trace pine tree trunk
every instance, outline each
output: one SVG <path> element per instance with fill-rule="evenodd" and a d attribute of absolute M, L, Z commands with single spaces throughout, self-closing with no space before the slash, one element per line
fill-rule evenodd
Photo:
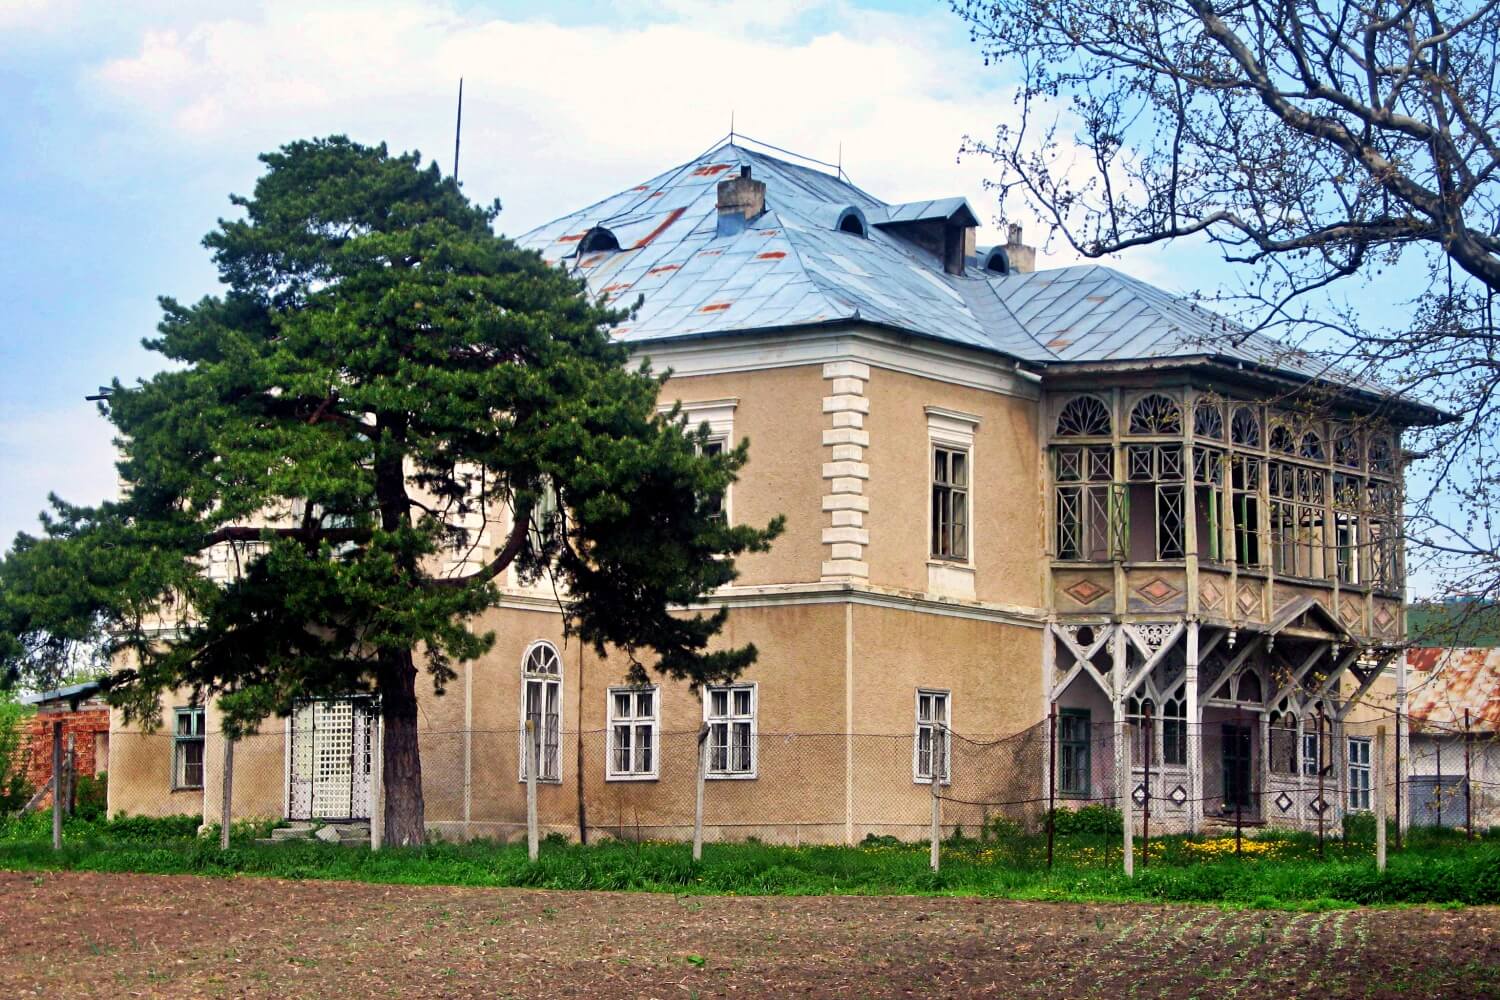
<path fill-rule="evenodd" d="M 384 843 L 394 846 L 413 846 L 425 843 L 425 814 L 417 726 L 416 669 L 410 650 L 399 650 L 383 655 L 380 671 L 380 687 L 383 729 Z"/>

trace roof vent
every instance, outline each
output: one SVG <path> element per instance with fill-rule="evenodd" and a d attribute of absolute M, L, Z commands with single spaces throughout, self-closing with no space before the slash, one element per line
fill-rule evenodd
<path fill-rule="evenodd" d="M 867 237 L 867 225 L 862 212 L 857 207 L 851 206 L 844 209 L 839 218 L 836 227 L 838 231 L 858 236 L 862 238 Z"/>
<path fill-rule="evenodd" d="M 751 165 L 743 164 L 739 176 L 720 181 L 717 187 L 717 207 L 718 211 L 717 236 L 731 236 L 743 231 L 747 223 L 761 215 L 765 211 L 766 187 L 764 182 L 751 179 Z"/>
<path fill-rule="evenodd" d="M 608 229 L 601 226 L 596 226 L 588 231 L 581 240 L 578 247 L 578 253 L 583 254 L 604 251 L 617 251 L 621 249 L 617 237 Z"/>

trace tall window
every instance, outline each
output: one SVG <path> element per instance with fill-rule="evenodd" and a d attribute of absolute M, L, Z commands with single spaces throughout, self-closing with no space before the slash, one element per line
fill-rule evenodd
<path fill-rule="evenodd" d="M 1131 531 L 1131 558 L 1138 560 L 1170 560 L 1183 558 L 1185 549 L 1185 520 L 1183 450 L 1180 445 L 1133 445 L 1126 450 Z M 1154 525 L 1154 536 L 1135 529 L 1141 517 L 1151 518 Z"/>
<path fill-rule="evenodd" d="M 1111 559 L 1113 552 L 1123 550 L 1123 520 L 1120 502 L 1112 504 L 1114 455 L 1113 448 L 1107 445 L 1071 445 L 1054 447 L 1054 478 L 1056 490 L 1057 559 L 1103 561 Z"/>
<path fill-rule="evenodd" d="M 1231 499 L 1236 562 L 1243 566 L 1260 566 L 1264 562 L 1261 543 L 1260 514 L 1261 502 L 1259 493 L 1263 460 L 1255 457 L 1235 454 L 1231 462 Z"/>
<path fill-rule="evenodd" d="M 523 728 L 521 746 L 520 776 L 523 781 L 527 776 L 527 754 L 525 722 L 532 723 L 531 739 L 538 763 L 537 781 L 560 782 L 560 732 L 562 665 L 557 649 L 546 641 L 532 643 L 523 657 Z"/>
<path fill-rule="evenodd" d="M 709 727 L 709 750 L 708 775 L 716 777 L 754 778 L 756 771 L 756 688 L 753 683 L 708 687 L 705 691 L 706 721 Z"/>
<path fill-rule="evenodd" d="M 712 517 L 719 520 L 727 520 L 727 487 L 726 491 L 722 491 L 705 498 L 705 504 L 709 509 Z M 699 448 L 700 453 L 707 456 L 718 456 L 724 452 L 726 443 L 724 438 L 712 438 L 703 442 Z"/>
<path fill-rule="evenodd" d="M 917 692 L 914 779 L 919 782 L 930 782 L 936 769 L 940 782 L 951 779 L 950 762 L 949 704 L 950 692 L 920 689 Z"/>
<path fill-rule="evenodd" d="M 1322 743 L 1319 732 L 1315 730 L 1310 732 L 1304 732 L 1302 737 L 1301 758 L 1302 773 L 1307 776 L 1315 777 L 1323 767 L 1321 752 Z"/>
<path fill-rule="evenodd" d="M 1398 580 L 1398 557 L 1400 541 L 1395 521 L 1399 511 L 1396 488 L 1390 483 L 1371 480 L 1368 485 L 1367 512 L 1370 559 L 1370 581 L 1375 588 L 1388 591 L 1396 589 Z"/>
<path fill-rule="evenodd" d="M 1157 749 L 1155 733 L 1159 720 L 1159 714 L 1152 699 L 1127 698 L 1126 709 L 1126 719 L 1131 752 L 1132 766 L 1137 767 L 1144 767 L 1148 759 L 1153 766 L 1160 765 L 1160 755 Z M 1146 718 L 1149 714 L 1152 720 L 1150 728 L 1146 727 Z"/>
<path fill-rule="evenodd" d="M 935 558 L 966 561 L 968 557 L 968 537 L 969 457 L 967 451 L 941 446 L 933 446 L 932 510 L 932 540 L 931 553 Z"/>
<path fill-rule="evenodd" d="M 1357 584 L 1362 583 L 1363 577 L 1360 571 L 1360 536 L 1359 527 L 1360 485 L 1357 477 L 1335 473 L 1332 478 L 1333 491 L 1335 564 L 1337 577 L 1342 583 Z"/>
<path fill-rule="evenodd" d="M 1269 464 L 1269 482 L 1271 525 L 1273 540 L 1273 567 L 1278 574 L 1306 578 L 1321 578 L 1325 576 L 1325 548 L 1327 540 L 1325 528 L 1326 503 L 1324 493 L 1326 472 L 1278 460 Z"/>
<path fill-rule="evenodd" d="M 1063 795 L 1085 797 L 1090 794 L 1091 751 L 1091 731 L 1090 712 L 1086 709 L 1063 708 L 1058 711 L 1058 732 L 1057 736 L 1058 758 L 1057 768 L 1059 790 Z"/>
<path fill-rule="evenodd" d="M 611 688 L 609 692 L 609 741 L 607 778 L 612 779 L 631 779 L 654 778 L 658 775 L 658 745 L 659 741 L 658 692 L 657 687 L 631 687 L 627 688 Z"/>
<path fill-rule="evenodd" d="M 1347 742 L 1348 750 L 1348 782 L 1349 810 L 1366 811 L 1371 808 L 1371 740 L 1367 737 L 1350 737 Z"/>
<path fill-rule="evenodd" d="M 1269 721 L 1270 770 L 1277 773 L 1294 775 L 1298 774 L 1297 735 L 1298 718 L 1294 713 L 1271 713 Z"/>
<path fill-rule="evenodd" d="M 1193 452 L 1194 512 L 1196 523 L 1198 555 L 1212 561 L 1221 561 L 1223 544 L 1221 505 L 1221 491 L 1224 476 L 1225 456 L 1221 449 L 1197 444 Z"/>
<path fill-rule="evenodd" d="M 1166 699 L 1162 707 L 1162 762 L 1168 766 L 1187 766 L 1187 731 L 1186 708 L 1184 697 Z"/>
<path fill-rule="evenodd" d="M 205 713 L 202 707 L 177 708 L 174 713 L 173 768 L 173 789 L 202 789 L 204 782 Z"/>

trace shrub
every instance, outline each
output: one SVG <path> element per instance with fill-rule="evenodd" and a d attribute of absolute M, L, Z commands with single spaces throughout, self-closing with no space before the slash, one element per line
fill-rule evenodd
<path fill-rule="evenodd" d="M 1090 804 L 1076 810 L 1068 809 L 1057 809 L 1053 811 L 1054 832 L 1059 836 L 1078 835 L 1123 835 L 1123 816 L 1121 811 L 1101 804 Z"/>
<path fill-rule="evenodd" d="M 1351 843 L 1374 844 L 1376 837 L 1376 821 L 1373 813 L 1355 813 L 1344 815 L 1342 819 L 1344 840 Z M 1394 819 L 1388 818 L 1386 822 L 1386 830 L 1388 842 L 1394 844 L 1396 835 L 1396 827 Z"/>
<path fill-rule="evenodd" d="M 83 820 L 99 820 L 105 818 L 107 811 L 107 774 L 102 772 L 97 775 L 77 775 L 74 793 L 74 815 Z"/>
<path fill-rule="evenodd" d="M 14 703 L 7 695 L 0 693 L 0 817 L 17 813 L 30 800 L 33 790 L 26 779 L 26 762 L 24 758 L 26 743 L 25 721 L 27 713 L 22 707 Z"/>
<path fill-rule="evenodd" d="M 1026 835 L 1021 823 L 1004 816 L 992 816 L 987 820 L 982 828 L 982 835 L 984 839 L 1005 842 L 1014 841 Z"/>

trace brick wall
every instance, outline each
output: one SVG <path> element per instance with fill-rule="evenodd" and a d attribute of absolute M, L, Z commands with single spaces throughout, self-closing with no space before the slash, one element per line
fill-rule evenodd
<path fill-rule="evenodd" d="M 33 789 L 39 789 L 51 780 L 53 723 L 61 720 L 63 753 L 67 752 L 68 738 L 72 734 L 78 775 L 91 775 L 107 770 L 109 712 L 106 707 L 84 704 L 77 710 L 50 711 L 45 708 L 29 720 L 27 778 Z"/>

